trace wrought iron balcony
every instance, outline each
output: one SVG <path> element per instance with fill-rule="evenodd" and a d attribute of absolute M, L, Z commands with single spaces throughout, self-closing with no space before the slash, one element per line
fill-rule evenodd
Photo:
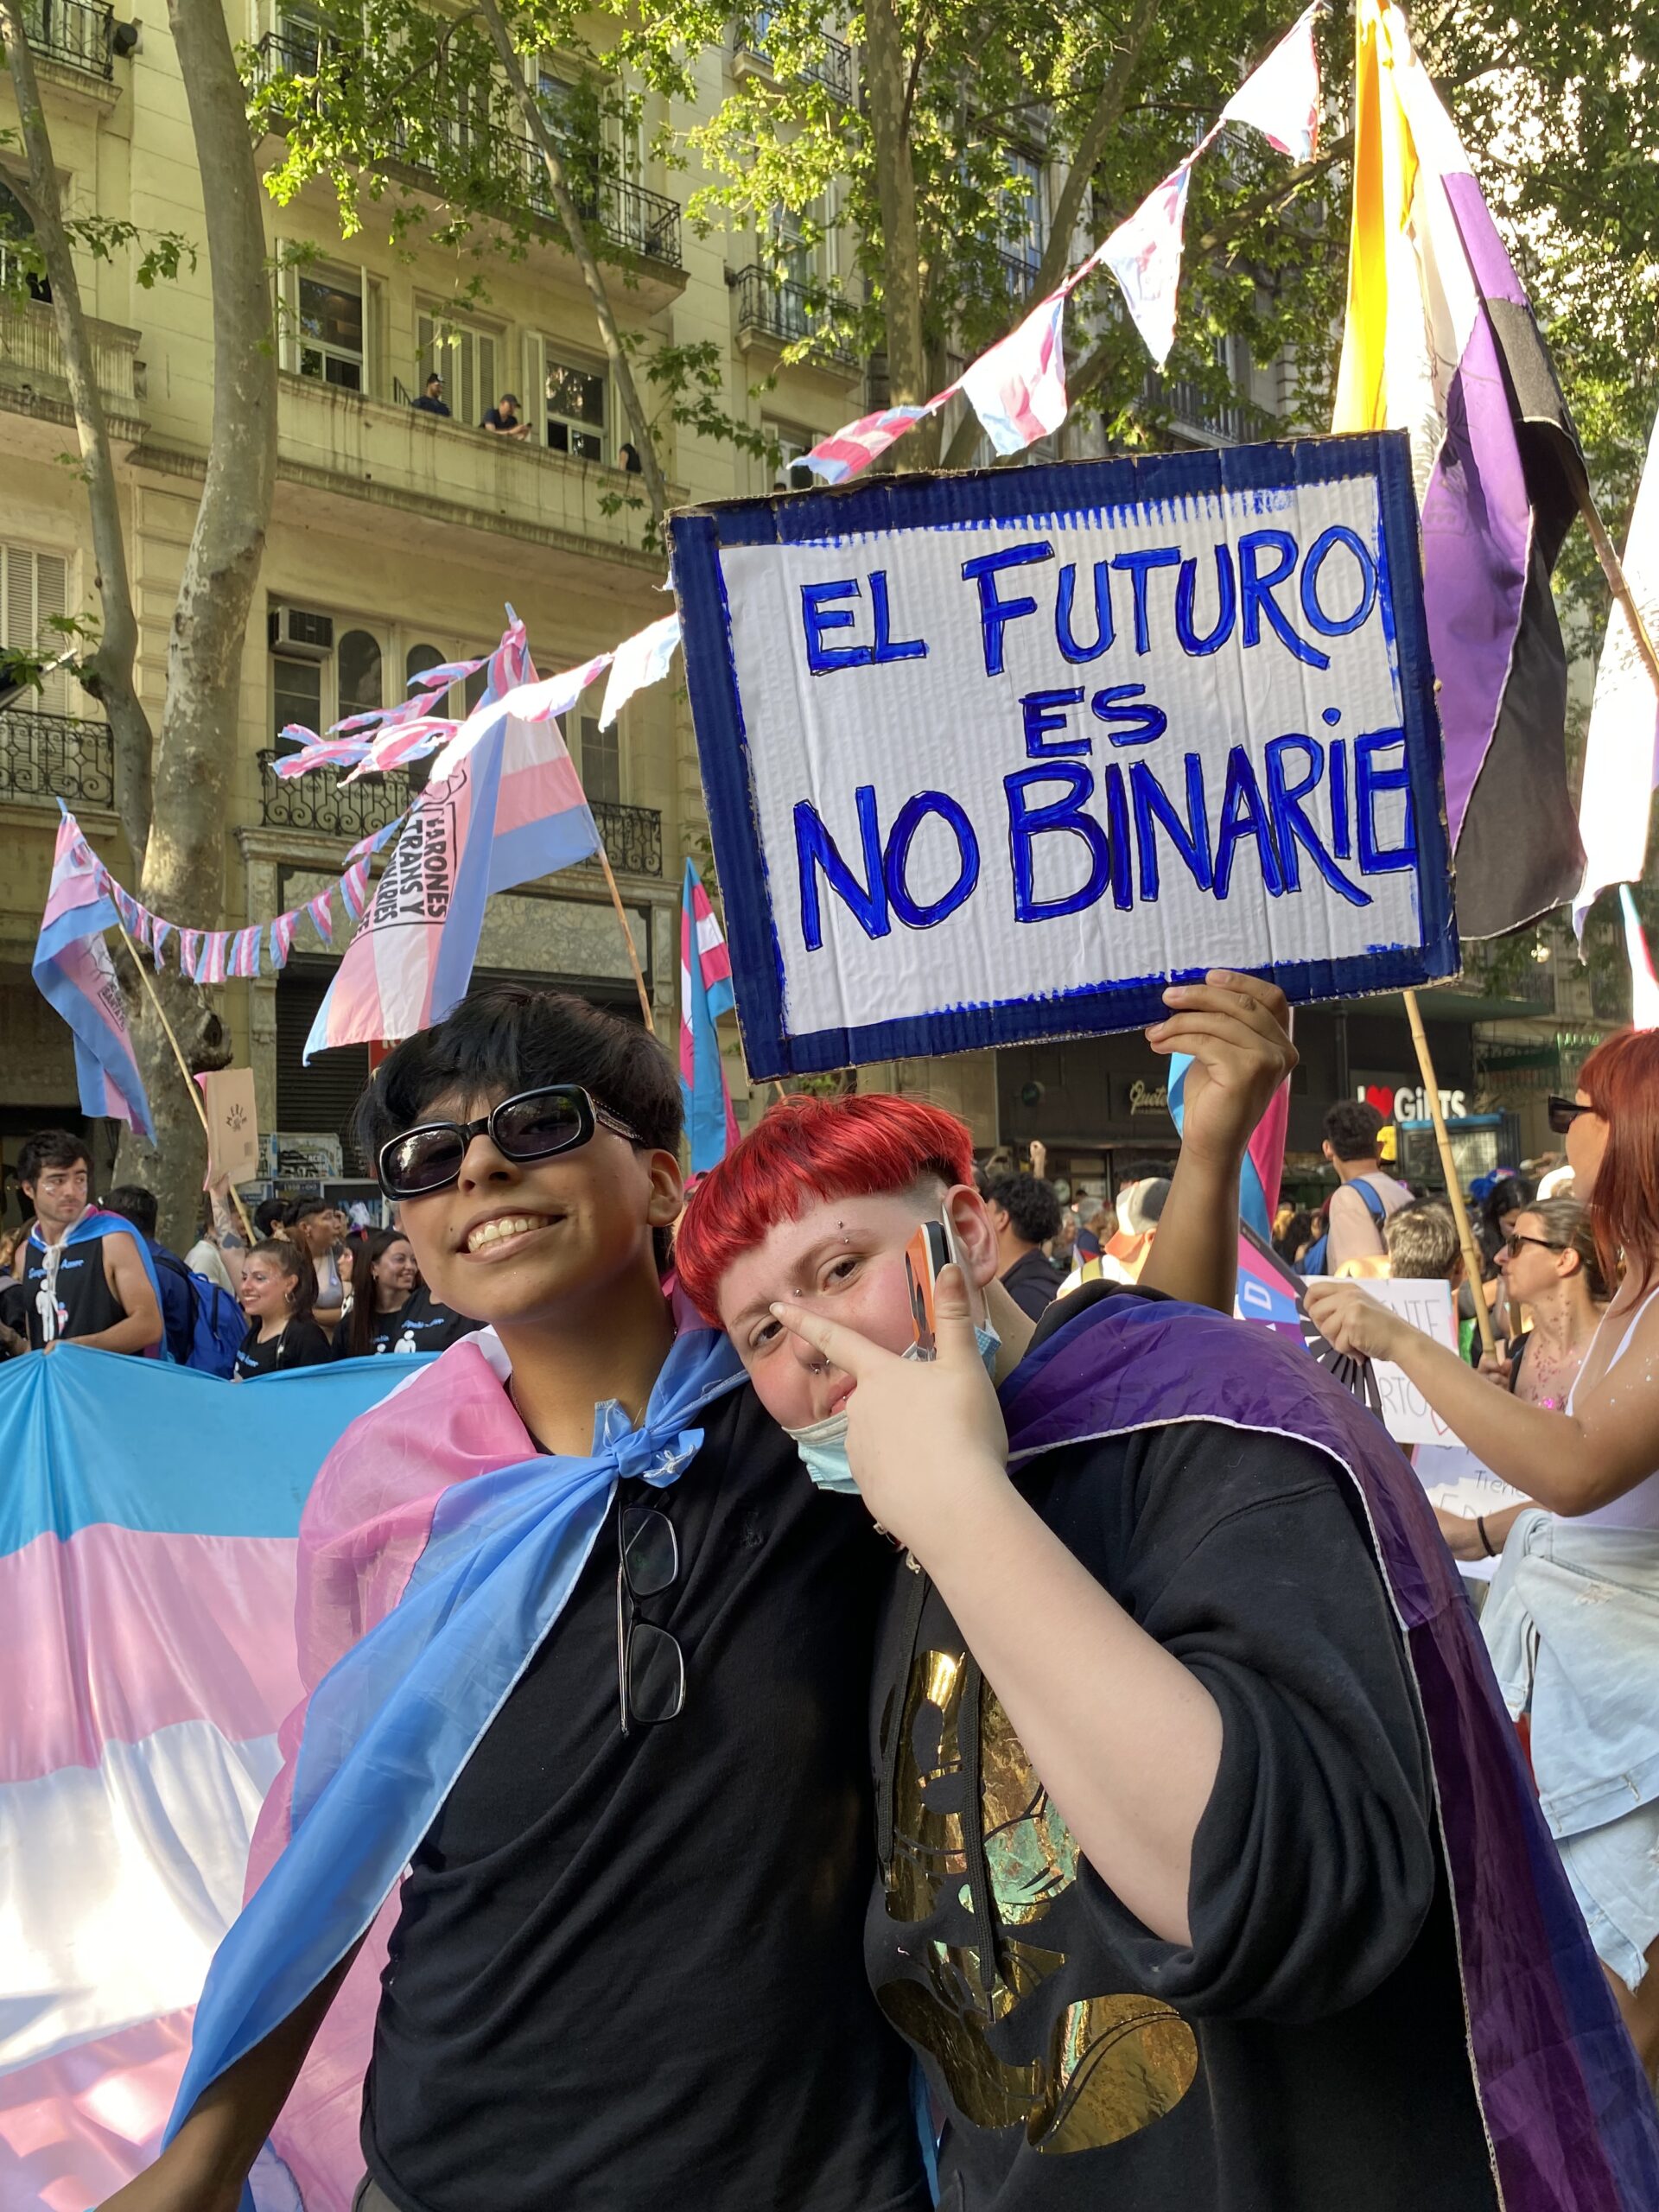
<path fill-rule="evenodd" d="M 112 80 L 113 7 L 95 0 L 23 0 L 24 28 L 35 56 L 108 81 Z"/>
<path fill-rule="evenodd" d="M 823 86 L 842 104 L 851 104 L 855 92 L 852 49 L 848 44 L 827 34 L 821 34 L 804 54 L 798 71 L 791 73 Z M 783 75 L 766 41 L 770 13 L 758 10 L 747 27 L 741 27 L 736 35 L 734 51 L 757 63 L 772 76 Z"/>
<path fill-rule="evenodd" d="M 266 749 L 258 754 L 262 784 L 262 817 L 264 825 L 354 842 L 394 820 L 409 806 L 416 790 L 407 772 L 399 771 L 346 783 L 318 771 L 290 780 L 278 778 L 273 770 L 278 753 Z M 663 870 L 661 815 L 656 809 L 596 800 L 590 804 L 613 869 L 623 874 L 661 876 Z M 597 859 L 579 865 L 597 869 Z"/>
<path fill-rule="evenodd" d="M 1033 296 L 1040 264 L 1039 259 L 1033 255 L 998 247 L 996 252 L 1001 285 L 1010 309 L 1023 309 Z"/>
<path fill-rule="evenodd" d="M 778 279 L 760 264 L 750 264 L 728 279 L 737 295 L 738 328 L 760 334 L 785 345 L 808 341 L 817 354 L 851 364 L 856 358 L 851 337 L 839 327 L 819 288 Z"/>
<path fill-rule="evenodd" d="M 500 100 L 470 106 L 459 103 L 448 115 L 415 131 L 404 118 L 391 118 L 387 137 L 387 158 L 441 187 L 447 181 L 461 185 L 482 203 L 524 207 L 556 227 L 559 222 L 540 149 L 512 123 Z M 568 165 L 571 190 L 578 212 L 601 245 L 677 269 L 682 266 L 680 208 L 673 199 L 619 176 L 597 172 L 585 149 L 573 153 Z M 317 39 L 272 31 L 257 43 L 255 79 L 263 85 L 279 73 L 302 79 L 316 74 L 321 52 Z"/>
<path fill-rule="evenodd" d="M 114 802 L 112 735 L 105 723 L 18 707 L 0 709 L 0 801 L 16 799 L 49 801 L 59 797 L 69 804 L 109 808 Z"/>

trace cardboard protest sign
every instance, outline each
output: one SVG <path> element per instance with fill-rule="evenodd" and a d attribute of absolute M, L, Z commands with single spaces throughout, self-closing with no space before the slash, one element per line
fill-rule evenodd
<path fill-rule="evenodd" d="M 1451 1440 L 1442 1443 L 1418 1445 L 1412 1455 L 1414 1469 L 1432 1504 L 1463 1520 L 1491 1516 L 1514 1505 L 1531 1503 L 1523 1493 L 1504 1482 L 1461 1443 Z M 1497 1559 L 1459 1560 L 1459 1571 L 1467 1578 L 1490 1581 L 1497 1569 Z"/>
<path fill-rule="evenodd" d="M 196 1075 L 196 1080 L 203 1092 L 208 1133 L 208 1160 L 204 1188 L 249 1182 L 260 1173 L 261 1154 L 252 1070 L 228 1068 Z"/>
<path fill-rule="evenodd" d="M 1451 1286 L 1444 1281 L 1368 1279 L 1362 1285 L 1366 1294 L 1453 1352 L 1459 1350 L 1458 1330 Z M 1439 1446 L 1453 1440 L 1453 1433 L 1398 1366 L 1388 1361 L 1373 1362 L 1381 1402 L 1382 1416 L 1391 1435 L 1402 1444 Z"/>
<path fill-rule="evenodd" d="M 671 522 L 690 686 L 750 1071 L 757 1078 L 1134 1025 L 1156 1018 L 1165 981 L 1221 963 L 1272 975 L 1295 1001 L 1404 987 L 1458 968 L 1408 444 L 1388 434 L 934 478 L 904 477 L 685 512 Z"/>

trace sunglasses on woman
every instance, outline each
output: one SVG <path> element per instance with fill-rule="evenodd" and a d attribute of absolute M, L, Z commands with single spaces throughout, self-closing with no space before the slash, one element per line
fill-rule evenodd
<path fill-rule="evenodd" d="M 1580 1115 L 1595 1110 L 1590 1106 L 1563 1096 L 1552 1094 L 1548 1097 L 1548 1124 L 1552 1133 L 1564 1135 Z"/>
<path fill-rule="evenodd" d="M 1504 1248 L 1511 1259 L 1519 1259 L 1523 1247 L 1529 1244 L 1554 1252 L 1560 1252 L 1568 1248 L 1559 1243 L 1513 1230 L 1504 1241 Z"/>
<path fill-rule="evenodd" d="M 543 1160 L 588 1144 L 601 1124 L 637 1146 L 644 1141 L 629 1125 L 596 1103 L 582 1086 L 560 1084 L 528 1090 L 503 1101 L 485 1116 L 466 1123 L 445 1121 L 422 1124 L 382 1146 L 377 1161 L 380 1185 L 389 1198 L 403 1200 L 429 1194 L 456 1182 L 473 1140 L 486 1132 L 499 1154 L 520 1165 Z"/>

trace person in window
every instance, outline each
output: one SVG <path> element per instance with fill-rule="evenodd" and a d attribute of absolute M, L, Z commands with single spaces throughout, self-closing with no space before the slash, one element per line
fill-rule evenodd
<path fill-rule="evenodd" d="M 495 405 L 486 411 L 480 426 L 485 431 L 499 437 L 524 440 L 530 435 L 530 425 L 518 415 L 518 401 L 516 395 L 507 392 L 500 396 Z"/>
<path fill-rule="evenodd" d="M 272 1239 L 255 1246 L 245 1262 L 239 1301 L 249 1318 L 249 1327 L 235 1358 L 234 1380 L 240 1382 L 259 1376 L 327 1363 L 334 1357 L 328 1337 L 313 1319 L 314 1275 L 308 1256 L 291 1243 Z"/>
<path fill-rule="evenodd" d="M 451 410 L 443 398 L 444 379 L 435 372 L 426 378 L 422 395 L 411 404 L 416 410 L 447 419 L 451 416 Z"/>
<path fill-rule="evenodd" d="M 619 448 L 618 465 L 625 473 L 632 474 L 642 473 L 643 466 L 639 452 L 632 442 L 624 442 Z"/>

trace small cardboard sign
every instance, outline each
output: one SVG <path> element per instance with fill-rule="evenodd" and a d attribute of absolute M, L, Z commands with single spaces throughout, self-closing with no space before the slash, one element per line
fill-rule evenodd
<path fill-rule="evenodd" d="M 1366 1279 L 1362 1286 L 1365 1294 L 1454 1353 L 1459 1349 L 1452 1291 L 1445 1281 Z M 1384 1361 L 1373 1362 L 1384 1424 L 1396 1441 L 1410 1445 L 1441 1446 L 1455 1440 L 1454 1433 L 1398 1365 Z"/>
<path fill-rule="evenodd" d="M 671 524 L 690 687 L 750 1075 L 760 1078 L 1143 1024 L 1160 1015 L 1165 982 L 1221 964 L 1272 976 L 1295 1001 L 1399 988 L 1459 967 L 1407 439 L 1387 434 L 874 482 L 682 512 Z"/>

